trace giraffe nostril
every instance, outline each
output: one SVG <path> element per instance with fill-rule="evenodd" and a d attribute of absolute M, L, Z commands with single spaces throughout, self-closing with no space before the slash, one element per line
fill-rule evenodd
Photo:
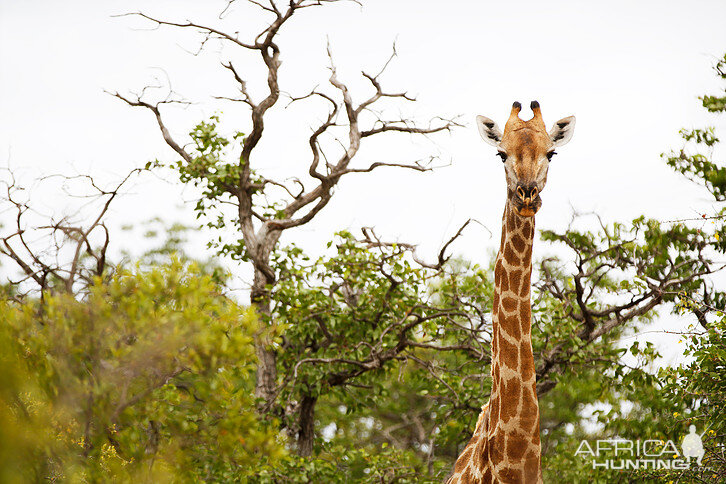
<path fill-rule="evenodd" d="M 532 188 L 531 193 L 531 198 L 533 199 L 537 197 L 538 191 L 537 187 L 536 186 Z"/>
<path fill-rule="evenodd" d="M 518 186 L 517 189 L 517 193 L 520 198 L 520 199 L 524 200 L 526 198 L 526 194 L 522 186 Z"/>

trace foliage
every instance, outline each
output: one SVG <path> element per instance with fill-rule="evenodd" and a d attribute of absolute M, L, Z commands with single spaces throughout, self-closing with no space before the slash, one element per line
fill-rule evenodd
<path fill-rule="evenodd" d="M 334 484 L 344 484 L 354 482 L 388 483 L 393 482 L 405 484 L 428 482 L 440 482 L 440 480 L 429 480 L 414 467 L 416 460 L 412 454 L 400 451 L 385 443 L 377 447 L 353 448 L 339 444 L 329 444 L 317 455 L 311 458 L 303 458 L 290 456 L 282 460 L 279 466 L 262 467 L 257 475 L 251 478 L 248 482 L 264 484 L 284 482 L 297 483 L 324 482 Z"/>
<path fill-rule="evenodd" d="M 202 195 L 194 206 L 198 219 L 203 218 L 207 227 L 212 230 L 226 227 L 240 223 L 235 215 L 229 215 L 222 207 L 233 199 L 233 194 L 240 183 L 244 162 L 241 158 L 237 160 L 225 161 L 230 158 L 229 148 L 233 141 L 243 144 L 246 136 L 240 132 L 233 132 L 231 140 L 218 133 L 219 115 L 212 115 L 208 121 L 202 120 L 188 133 L 192 141 L 191 157 L 189 161 L 179 160 L 172 167 L 182 183 L 190 183 L 201 189 Z M 209 242 L 208 246 L 219 249 L 220 253 L 227 255 L 234 259 L 248 261 L 249 257 L 245 250 L 243 238 L 230 242 L 223 242 L 222 235 Z"/>
<path fill-rule="evenodd" d="M 462 306 L 465 295 L 481 302 L 470 290 L 492 287 L 477 268 L 474 275 L 464 275 L 464 271 L 443 273 L 440 269 L 422 266 L 411 259 L 410 246 L 378 243 L 372 248 L 370 240 L 357 240 L 349 233 L 344 232 L 337 235 L 332 254 L 311 262 L 299 249 L 292 247 L 274 261 L 281 278 L 272 293 L 274 303 L 272 315 L 278 325 L 284 325 L 283 345 L 278 361 L 281 378 L 280 405 L 289 408 L 312 405 L 319 409 L 316 418 L 317 428 L 328 427 L 334 435 L 332 439 L 316 439 L 315 449 L 318 456 L 330 456 L 333 452 L 357 447 L 368 452 L 371 473 L 381 472 L 373 457 L 382 455 L 381 445 L 396 447 L 401 462 L 409 462 L 419 478 L 435 468 L 440 480 L 448 470 L 448 465 L 432 461 L 435 436 L 440 430 L 435 411 L 445 418 L 452 412 L 460 412 L 459 406 L 478 408 L 481 379 L 468 377 L 459 366 L 473 366 L 473 357 L 484 358 L 483 347 L 476 334 L 482 329 L 472 324 Z M 287 420 L 288 431 L 294 434 L 304 431 L 305 421 Z M 445 296 L 443 291 L 430 291 L 433 284 L 441 288 L 455 285 L 458 292 Z M 422 418 L 417 429 L 413 420 L 401 425 L 400 418 L 412 414 Z M 340 454 L 335 464 L 348 466 L 346 457 Z M 394 477 L 402 480 L 408 471 L 399 468 Z M 467 280 L 460 288 L 453 280 Z M 372 423 L 392 428 L 369 427 Z M 457 432 L 454 440 L 458 442 L 462 434 Z M 447 426 L 446 438 L 452 437 Z"/>
<path fill-rule="evenodd" d="M 359 375 L 356 382 L 367 386 L 365 392 L 338 393 L 349 408 L 354 409 L 370 403 L 366 401 L 378 392 L 370 391 L 385 379 L 381 363 L 406 349 L 407 330 L 420 324 L 412 314 L 415 307 L 426 304 L 423 298 L 424 269 L 412 267 L 402 251 L 392 253 L 371 251 L 356 242 L 350 234 L 342 233 L 336 244 L 336 255 L 306 267 L 296 261 L 282 260 L 275 265 L 284 271 L 274 293 L 273 315 L 278 323 L 285 325 L 285 351 L 279 362 L 285 374 L 293 376 L 287 391 L 304 392 L 314 397 L 330 391 L 336 391 L 336 387 Z M 395 324 L 408 319 L 410 324 Z M 427 328 L 436 329 L 431 324 Z"/>
<path fill-rule="evenodd" d="M 666 159 L 667 164 L 693 181 L 706 186 L 717 201 L 726 201 L 726 168 L 713 160 L 713 149 L 719 141 L 712 126 L 704 129 L 682 129 L 680 133 L 684 141 L 685 146 L 679 151 L 661 155 Z M 721 113 L 726 112 L 726 87 L 722 95 L 705 95 L 700 98 L 704 108 L 713 113 Z M 726 55 L 716 63 L 715 70 L 720 78 L 726 81 Z M 691 153 L 691 145 L 696 152 Z"/>
<path fill-rule="evenodd" d="M 258 421 L 252 396 L 254 361 L 253 333 L 258 329 L 253 311 L 243 310 L 225 296 L 209 276 L 202 276 L 194 266 L 173 262 L 169 265 L 143 271 L 121 272 L 106 284 L 97 281 L 83 301 L 67 294 L 46 297 L 45 302 L 3 303 L 1 331 L 4 374 L 0 407 L 2 453 L 0 475 L 11 476 L 3 482 L 53 481 L 226 480 L 245 474 L 262 455 L 274 460 L 283 454 L 274 432 Z M 6 445 L 15 440 L 22 445 Z"/>
<path fill-rule="evenodd" d="M 699 434 L 703 434 L 703 442 L 706 453 L 703 462 L 704 466 L 684 475 L 676 473 L 670 477 L 680 479 L 691 479 L 698 482 L 723 482 L 726 478 L 726 458 L 723 452 L 723 446 L 726 441 L 726 318 L 723 313 L 726 306 L 726 295 L 717 289 L 704 287 L 702 291 L 693 291 L 680 293 L 675 309 L 683 314 L 691 314 L 694 322 L 682 333 L 682 340 L 685 344 L 684 356 L 690 358 L 686 364 L 661 369 L 657 374 L 662 384 L 663 398 L 673 411 L 667 419 L 680 430 L 695 424 Z M 708 154 L 699 154 L 687 159 L 690 163 L 673 165 L 668 157 L 668 163 L 684 175 L 697 175 L 701 184 L 719 201 L 726 201 L 726 168 L 719 164 L 708 161 L 718 140 L 712 127 L 705 130 L 695 130 L 686 140 L 695 142 L 698 147 L 707 150 Z M 710 218 L 715 231 L 711 240 L 711 248 L 722 257 L 726 252 L 726 207 L 716 207 Z M 726 96 L 705 95 L 700 98 L 704 108 L 711 112 L 726 113 Z M 715 66 L 716 74 L 726 82 L 726 54 Z"/>

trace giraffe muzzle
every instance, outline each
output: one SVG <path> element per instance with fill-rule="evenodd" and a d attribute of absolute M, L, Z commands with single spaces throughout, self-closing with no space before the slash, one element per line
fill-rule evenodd
<path fill-rule="evenodd" d="M 518 213 L 522 216 L 530 217 L 535 215 L 541 205 L 541 199 L 539 195 L 539 191 L 535 183 L 528 184 L 518 183 L 515 194 L 515 200 Z"/>

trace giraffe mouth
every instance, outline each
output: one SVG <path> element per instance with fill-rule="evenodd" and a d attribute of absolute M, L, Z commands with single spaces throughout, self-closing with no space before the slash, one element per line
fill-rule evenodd
<path fill-rule="evenodd" d="M 538 211 L 542 205 L 541 198 L 538 196 L 532 200 L 528 199 L 524 201 L 520 199 L 514 199 L 514 205 L 515 209 L 520 216 L 527 217 L 533 217 Z"/>
<path fill-rule="evenodd" d="M 537 184 L 533 182 L 521 182 L 520 180 L 517 184 L 515 189 L 509 191 L 509 199 L 513 207 L 520 216 L 527 217 L 533 217 L 537 212 L 541 206 L 542 203 L 539 190 Z"/>

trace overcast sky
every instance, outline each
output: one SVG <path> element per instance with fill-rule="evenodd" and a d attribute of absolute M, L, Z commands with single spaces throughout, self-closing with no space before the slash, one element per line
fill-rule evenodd
<path fill-rule="evenodd" d="M 382 171 L 349 177 L 336 191 L 334 202 L 311 224 L 287 236 L 315 254 L 337 229 L 374 225 L 384 237 L 420 244 L 423 257 L 432 255 L 466 218 L 475 218 L 488 228 L 472 227 L 454 249 L 460 256 L 485 263 L 498 238 L 505 188 L 503 170 L 493 148 L 481 141 L 472 120 L 478 113 L 504 124 L 513 101 L 540 101 L 547 125 L 573 113 L 578 119 L 573 139 L 553 160 L 536 226 L 563 229 L 574 209 L 597 212 L 608 221 L 627 221 L 642 213 L 663 220 L 692 216 L 711 207 L 707 194 L 668 170 L 659 154 L 681 146 L 678 129 L 725 123 L 703 111 L 696 96 L 721 89 L 711 66 L 726 50 L 726 1 L 593 2 L 376 0 L 314 8 L 301 12 L 280 37 L 283 66 L 280 73 L 282 89 L 297 96 L 328 80 L 325 44 L 328 38 L 341 79 L 349 83 L 358 99 L 370 93 L 359 71 L 377 72 L 396 40 L 398 56 L 382 80 L 392 91 L 407 90 L 419 100 L 405 112 L 421 117 L 461 114 L 467 126 L 423 144 L 395 134 L 360 155 L 358 167 L 374 161 L 406 161 L 426 152 L 437 152 L 448 166 L 432 173 Z M 202 56 L 192 57 L 201 37 L 174 29 L 145 30 L 150 24 L 116 14 L 140 10 L 170 20 L 215 23 L 224 1 L 26 1 L 0 0 L 0 162 L 32 173 L 87 172 L 111 180 L 151 159 L 174 160 L 174 154 L 162 141 L 150 112 L 130 108 L 103 90 L 129 92 L 160 80 L 196 104 L 184 110 L 167 110 L 169 129 L 181 139 L 199 119 L 222 110 L 223 130 L 248 130 L 244 108 L 212 102 L 211 95 L 235 95 L 235 86 L 218 61 L 232 59 L 252 80 L 262 72 L 257 60 L 243 52 L 211 44 Z M 275 113 L 255 161 L 266 174 L 303 173 L 309 156 L 305 145 L 311 126 L 325 115 L 325 105 L 310 103 Z M 191 219 L 191 206 L 177 208 L 195 195 L 192 191 L 149 178 L 114 208 L 115 224 L 139 222 L 157 215 L 172 221 Z M 219 24 L 247 39 L 265 19 L 239 3 Z M 260 99 L 263 84 L 252 82 L 253 95 Z M 49 210 L 73 210 L 54 200 Z M 548 251 L 542 243 L 535 248 L 535 257 Z"/>

